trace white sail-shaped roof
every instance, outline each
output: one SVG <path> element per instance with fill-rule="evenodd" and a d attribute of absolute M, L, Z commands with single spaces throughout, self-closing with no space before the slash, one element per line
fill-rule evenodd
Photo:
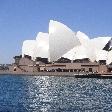
<path fill-rule="evenodd" d="M 50 34 L 46 33 L 39 32 L 36 38 L 36 40 L 27 40 L 23 42 L 22 51 L 22 56 L 27 55 L 31 56 L 33 60 L 34 59 L 37 57 L 48 58 L 49 58 L 49 35 Z"/>
<path fill-rule="evenodd" d="M 96 57 L 95 54 L 94 50 L 92 46 L 93 46 L 91 40 L 85 33 L 78 31 L 76 34 L 76 35 L 79 40 L 81 44 L 84 48 L 85 49 L 85 53 L 87 57 L 88 58 L 93 62 L 94 62 Z M 80 52 L 82 51 L 77 51 Z"/>
<path fill-rule="evenodd" d="M 49 35 L 50 34 L 46 33 L 39 32 L 36 38 L 36 45 L 34 53 L 34 57 L 40 57 L 45 58 L 49 58 Z"/>
<path fill-rule="evenodd" d="M 85 47 L 81 45 L 79 46 L 77 46 L 72 49 L 62 56 L 62 57 L 67 58 L 71 60 L 80 59 L 89 58 L 87 55 L 87 51 Z"/>
<path fill-rule="evenodd" d="M 97 56 L 96 59 L 96 61 L 102 60 L 106 60 L 106 63 L 109 64 L 112 62 L 112 51 L 108 51 L 110 52 L 103 50 L 99 50 L 96 56 Z"/>
<path fill-rule="evenodd" d="M 99 37 L 91 39 L 91 41 L 93 44 L 94 49 L 99 50 L 103 49 L 104 47 L 108 42 L 111 38 L 112 37 Z"/>
<path fill-rule="evenodd" d="M 96 61 L 103 60 L 107 60 L 108 58 L 108 52 L 104 50 L 97 50 L 96 53 Z"/>
<path fill-rule="evenodd" d="M 95 60 L 99 61 L 100 60 L 107 60 L 108 59 L 107 56 L 107 51 L 104 51 L 103 49 L 108 42 L 111 38 L 112 37 L 99 37 L 91 39 L 91 43 L 90 48 L 92 49 L 91 53 L 94 52 L 95 58 Z"/>
<path fill-rule="evenodd" d="M 86 46 L 89 42 L 90 44 L 90 39 L 89 38 L 85 33 L 78 31 L 76 34 L 76 36 L 79 40 L 81 44 L 82 45 Z"/>
<path fill-rule="evenodd" d="M 80 45 L 80 43 L 77 37 L 75 36 L 73 31 L 65 25 L 59 22 L 51 20 L 49 24 L 49 45 L 50 57 L 50 61 L 54 61 L 58 60 L 61 56 L 68 52 L 69 50 L 78 45 Z"/>
<path fill-rule="evenodd" d="M 110 64 L 112 61 L 112 50 L 108 52 L 107 55 L 108 57 L 106 61 L 107 61 L 107 64 Z"/>
<path fill-rule="evenodd" d="M 23 42 L 22 51 L 22 55 L 24 58 L 24 55 L 28 55 L 32 57 L 33 59 L 34 55 L 34 51 L 36 46 L 36 40 L 26 40 Z"/>

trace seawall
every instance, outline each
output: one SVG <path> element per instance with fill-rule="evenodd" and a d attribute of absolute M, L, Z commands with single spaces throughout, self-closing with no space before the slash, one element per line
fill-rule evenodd
<path fill-rule="evenodd" d="M 86 74 L 88 73 L 83 73 L 69 72 L 19 72 L 21 73 L 17 72 L 13 72 L 5 71 L 0 71 L 0 75 L 16 75 L 31 76 L 51 76 L 64 77 L 68 77 L 83 78 L 110 78 L 111 79 L 112 77 L 112 73 L 99 74 L 98 72 L 98 74 L 92 73 L 90 73 Z"/>

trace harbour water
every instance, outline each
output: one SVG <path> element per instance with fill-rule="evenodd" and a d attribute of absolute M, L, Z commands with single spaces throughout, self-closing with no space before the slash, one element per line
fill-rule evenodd
<path fill-rule="evenodd" d="M 84 78 L 85 79 L 70 77 L 42 76 L 32 76 L 12 75 L 0 75 L 0 112 L 108 112 L 112 111 L 112 79 L 100 79 L 94 78 L 90 79 Z"/>

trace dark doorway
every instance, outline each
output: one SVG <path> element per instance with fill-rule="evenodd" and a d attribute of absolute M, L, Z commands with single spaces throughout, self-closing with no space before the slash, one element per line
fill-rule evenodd
<path fill-rule="evenodd" d="M 89 68 L 89 72 L 92 72 L 92 68 Z"/>

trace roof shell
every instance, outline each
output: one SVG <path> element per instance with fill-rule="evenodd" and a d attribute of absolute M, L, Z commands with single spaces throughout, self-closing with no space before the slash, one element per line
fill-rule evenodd
<path fill-rule="evenodd" d="M 80 43 L 78 39 L 72 30 L 65 25 L 61 23 L 56 21 L 50 20 L 49 27 L 49 45 L 50 57 L 50 61 L 55 61 L 59 59 L 60 57 L 73 48 L 78 45 L 80 45 Z"/>

